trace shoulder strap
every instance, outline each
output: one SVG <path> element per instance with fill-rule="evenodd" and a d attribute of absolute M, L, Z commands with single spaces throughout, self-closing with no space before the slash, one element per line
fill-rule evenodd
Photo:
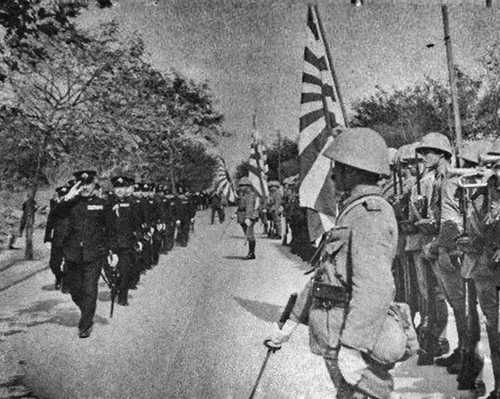
<path fill-rule="evenodd" d="M 372 198 L 379 198 L 385 201 L 385 200 L 382 195 L 378 194 L 367 194 L 358 198 L 346 206 L 340 213 L 337 218 L 337 222 L 341 220 L 344 217 L 352 210 L 359 205 L 364 203 L 367 199 Z"/>

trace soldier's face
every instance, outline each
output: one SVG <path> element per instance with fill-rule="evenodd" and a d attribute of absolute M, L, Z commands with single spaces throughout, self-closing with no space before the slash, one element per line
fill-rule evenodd
<path fill-rule="evenodd" d="M 127 192 L 127 188 L 125 187 L 115 187 L 114 190 L 115 195 L 119 198 L 123 198 L 126 194 Z"/>
<path fill-rule="evenodd" d="M 92 195 L 95 189 L 95 183 L 93 182 L 91 183 L 85 184 L 81 184 L 80 189 L 81 187 L 80 195 L 84 197 L 88 197 L 88 196 Z"/>
<path fill-rule="evenodd" d="M 440 153 L 431 149 L 423 149 L 419 152 L 422 156 L 424 163 L 425 167 L 428 169 L 433 169 L 437 167 L 443 155 Z"/>
<path fill-rule="evenodd" d="M 335 188 L 340 191 L 347 191 L 350 186 L 349 181 L 350 183 L 350 176 L 349 178 L 348 168 L 343 164 L 336 162 L 334 165 L 332 172 L 332 178 L 335 183 Z"/>

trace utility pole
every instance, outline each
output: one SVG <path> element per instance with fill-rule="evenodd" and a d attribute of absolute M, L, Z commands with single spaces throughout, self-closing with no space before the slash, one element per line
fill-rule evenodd
<path fill-rule="evenodd" d="M 444 39 L 446 47 L 447 62 L 449 75 L 449 79 L 452 103 L 454 119 L 454 124 L 456 137 L 457 159 L 459 166 L 461 166 L 461 161 L 458 156 L 462 150 L 462 135 L 460 115 L 459 110 L 457 88 L 456 79 L 453 56 L 451 40 L 449 30 L 449 26 L 448 9 L 446 4 L 442 4 L 441 8 L 442 12 L 444 32 Z"/>

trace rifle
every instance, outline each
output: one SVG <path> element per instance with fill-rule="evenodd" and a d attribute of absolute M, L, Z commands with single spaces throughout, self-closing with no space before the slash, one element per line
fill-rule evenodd
<path fill-rule="evenodd" d="M 280 329 L 281 329 L 289 318 L 289 317 L 297 299 L 297 293 L 293 293 L 289 298 L 287 304 L 280 317 L 278 324 Z M 266 355 L 261 367 L 256 381 L 250 394 L 249 399 L 253 399 L 267 363 L 271 354 L 278 350 L 273 348 L 268 348 Z"/>
<path fill-rule="evenodd" d="M 417 164 L 416 182 L 417 186 L 417 197 L 415 201 L 415 207 L 417 212 L 420 217 L 424 219 L 428 218 L 427 198 L 422 195 L 422 191 L 421 184 L 422 175 L 418 166 L 418 159 L 415 155 L 415 161 Z"/>
<path fill-rule="evenodd" d="M 478 390 L 480 385 L 485 383 L 475 381 L 482 371 L 483 365 L 483 360 L 475 351 L 476 345 L 479 340 L 478 318 L 476 304 L 477 299 L 473 280 L 468 274 L 464 279 L 465 322 L 466 322 L 465 340 L 464 347 L 461 354 L 462 358 L 462 365 L 457 378 L 459 390 Z M 479 187 L 477 182 L 470 183 L 460 178 L 458 184 L 461 189 L 461 199 L 460 204 L 463 220 L 463 234 L 456 242 L 463 245 L 467 245 L 471 242 L 467 227 L 467 218 L 471 200 L 470 190 Z M 471 175 L 466 172 L 462 177 Z"/>

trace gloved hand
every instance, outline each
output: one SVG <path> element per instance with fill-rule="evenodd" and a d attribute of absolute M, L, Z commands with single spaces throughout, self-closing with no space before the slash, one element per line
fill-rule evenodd
<path fill-rule="evenodd" d="M 143 248 L 143 246 L 142 242 L 138 241 L 136 244 L 135 248 L 136 250 L 136 252 L 142 252 Z"/>
<path fill-rule="evenodd" d="M 269 336 L 264 340 L 264 345 L 271 349 L 275 351 L 280 349 L 282 344 L 288 341 L 291 335 L 297 326 L 297 323 L 290 320 L 287 320 L 285 324 L 283 325 L 282 329 L 279 328 L 278 323 L 273 323 Z"/>
<path fill-rule="evenodd" d="M 50 250 L 51 248 L 51 242 L 49 241 L 45 241 L 47 242 L 44 242 L 45 247 Z"/>
<path fill-rule="evenodd" d="M 108 256 L 107 259 L 108 264 L 111 268 L 115 268 L 117 265 L 119 261 L 119 259 L 118 255 L 110 251 Z"/>
<path fill-rule="evenodd" d="M 356 385 L 361 379 L 363 370 L 368 366 L 362 357 L 361 352 L 345 346 L 341 346 L 338 355 L 338 363 L 339 369 L 346 382 L 352 385 Z"/>
<path fill-rule="evenodd" d="M 63 197 L 65 201 L 71 200 L 79 194 L 81 190 L 81 186 L 80 188 L 81 183 L 79 180 L 76 184 L 71 187 L 67 194 Z"/>
<path fill-rule="evenodd" d="M 190 223 L 193 223 L 194 222 L 194 218 L 191 218 L 190 221 Z"/>
<path fill-rule="evenodd" d="M 246 226 L 250 226 L 251 224 L 251 220 L 248 218 L 247 217 L 244 221 L 244 222 Z"/>
<path fill-rule="evenodd" d="M 176 220 L 176 226 L 179 226 L 181 224 L 180 220 Z"/>

